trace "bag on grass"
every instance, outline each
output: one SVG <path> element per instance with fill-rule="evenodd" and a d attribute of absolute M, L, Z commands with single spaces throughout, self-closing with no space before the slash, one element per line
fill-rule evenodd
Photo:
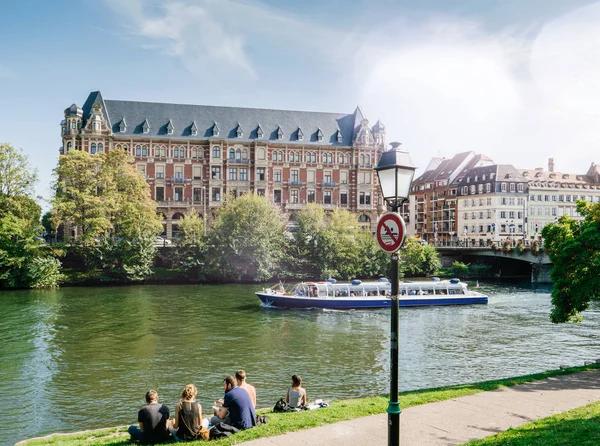
<path fill-rule="evenodd" d="M 285 412 L 288 410 L 288 406 L 284 398 L 281 398 L 281 399 L 277 401 L 273 409 L 274 412 Z"/>

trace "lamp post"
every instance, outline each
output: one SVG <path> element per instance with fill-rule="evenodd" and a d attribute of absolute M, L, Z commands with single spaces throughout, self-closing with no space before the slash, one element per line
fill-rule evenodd
<path fill-rule="evenodd" d="M 204 236 L 206 236 L 206 230 L 207 232 L 206 225 L 206 213 L 207 205 L 206 207 L 207 197 L 206 190 L 205 186 L 202 186 L 203 194 L 203 223 Z"/>
<path fill-rule="evenodd" d="M 383 153 L 376 168 L 375 168 L 384 201 L 389 205 L 393 213 L 398 213 L 399 208 L 409 195 L 411 185 L 416 168 L 407 152 L 399 149 L 400 143 L 392 142 L 391 149 Z M 390 398 L 387 410 L 388 414 L 388 445 L 399 445 L 400 435 L 400 422 L 399 418 L 401 410 L 398 400 L 399 341 L 398 337 L 399 315 L 398 305 L 399 283 L 398 262 L 399 258 L 398 251 L 391 255 L 392 262 L 391 267 L 391 324 L 390 347 Z M 403 218 L 399 217 L 403 225 Z M 400 242 L 398 249 L 402 246 Z"/>

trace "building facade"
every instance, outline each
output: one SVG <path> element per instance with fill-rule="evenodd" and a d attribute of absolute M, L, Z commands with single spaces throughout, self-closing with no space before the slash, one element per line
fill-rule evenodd
<path fill-rule="evenodd" d="M 91 92 L 81 109 L 75 104 L 65 110 L 64 120 L 61 124 L 62 154 L 72 150 L 82 150 L 92 154 L 118 149 L 127 151 L 146 178 L 163 219 L 164 234 L 171 239 L 178 231 L 178 220 L 191 211 L 198 213 L 209 226 L 214 216 L 213 211 L 229 197 L 235 197 L 245 193 L 254 193 L 266 196 L 278 205 L 292 227 L 295 213 L 310 203 L 319 203 L 327 209 L 343 208 L 355 213 L 360 223 L 374 231 L 378 213 L 378 197 L 377 180 L 373 169 L 386 145 L 386 129 L 379 121 L 372 127 L 358 106 L 351 114 L 139 102 L 135 101 L 104 100 L 100 92 Z"/>

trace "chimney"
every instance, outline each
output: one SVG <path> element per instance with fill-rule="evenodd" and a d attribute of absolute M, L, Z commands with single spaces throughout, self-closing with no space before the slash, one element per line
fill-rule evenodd
<path fill-rule="evenodd" d="M 554 158 L 549 158 L 548 161 L 548 171 L 550 172 L 554 172 L 555 162 L 554 163 Z"/>

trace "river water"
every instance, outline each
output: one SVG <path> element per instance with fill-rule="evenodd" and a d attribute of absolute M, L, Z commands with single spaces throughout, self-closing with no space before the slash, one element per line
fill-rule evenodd
<path fill-rule="evenodd" d="M 222 378 L 241 368 L 247 371 L 248 381 L 257 388 L 259 407 L 272 406 L 286 391 L 292 374 L 302 375 L 309 398 L 338 399 L 387 393 L 389 381 L 389 310 L 325 311 L 263 309 L 253 293 L 259 287 L 250 285 L 221 285 L 217 286 L 158 286 L 75 288 L 41 291 L 0 292 L 0 401 L 4 410 L 0 422 L 0 444 L 11 444 L 22 439 L 55 432 L 66 432 L 133 423 L 147 389 L 156 388 L 162 402 L 173 408 L 184 384 L 195 383 L 199 390 L 199 398 L 205 411 L 222 395 Z M 580 325 L 554 325 L 549 321 L 550 289 L 484 284 L 480 288 L 490 296 L 488 305 L 456 307 L 400 308 L 400 390 L 410 390 L 514 376 L 558 368 L 562 364 L 577 365 L 600 356 L 600 342 L 597 331 L 600 321 L 600 306 L 593 306 Z"/>

